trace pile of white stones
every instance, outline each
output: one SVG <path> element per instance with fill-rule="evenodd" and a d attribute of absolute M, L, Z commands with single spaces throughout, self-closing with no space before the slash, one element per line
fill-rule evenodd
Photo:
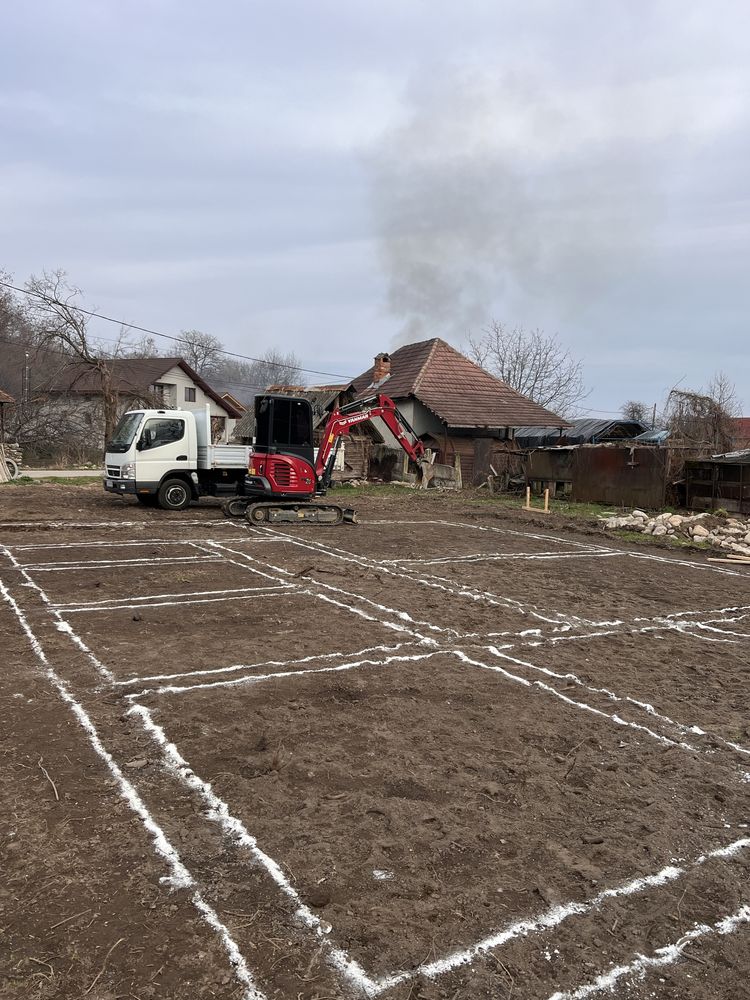
<path fill-rule="evenodd" d="M 750 556 L 750 521 L 731 517 L 722 518 L 719 524 L 712 523 L 710 527 L 702 522 L 711 515 L 707 513 L 684 515 L 665 513 L 652 517 L 643 511 L 636 509 L 630 514 L 622 516 L 612 516 L 601 519 L 605 528 L 613 529 L 622 528 L 655 536 L 671 536 L 678 535 L 717 548 Z"/>

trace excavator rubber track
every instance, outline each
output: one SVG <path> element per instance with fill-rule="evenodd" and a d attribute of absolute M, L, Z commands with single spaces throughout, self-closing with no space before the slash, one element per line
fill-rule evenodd
<path fill-rule="evenodd" d="M 357 511 L 332 504 L 322 504 L 287 502 L 257 502 L 249 505 L 244 515 L 251 524 L 298 523 L 310 523 L 327 526 L 333 526 L 345 523 L 357 523 Z"/>
<path fill-rule="evenodd" d="M 223 501 L 220 506 L 225 517 L 230 518 L 239 518 L 244 517 L 251 500 L 241 497 L 231 497 Z"/>

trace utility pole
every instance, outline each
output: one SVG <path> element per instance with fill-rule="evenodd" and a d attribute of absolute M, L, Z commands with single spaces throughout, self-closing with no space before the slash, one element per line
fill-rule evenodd
<path fill-rule="evenodd" d="M 29 353 L 25 352 L 25 360 L 22 372 L 21 401 L 22 410 L 25 411 L 30 403 L 30 376 Z"/>

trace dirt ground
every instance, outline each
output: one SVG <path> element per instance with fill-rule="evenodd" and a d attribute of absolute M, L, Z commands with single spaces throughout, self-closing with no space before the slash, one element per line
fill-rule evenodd
<path fill-rule="evenodd" d="M 707 563 L 706 556 L 624 545 L 585 525 L 438 496 L 369 497 L 358 502 L 360 525 L 255 527 L 224 519 L 212 502 L 175 514 L 146 509 L 90 486 L 37 485 L 0 490 L 0 728 L 0 844 L 0 996 L 32 998 L 291 998 L 295 1000 L 383 996 L 385 1000 L 579 1000 L 591 996 L 712 999 L 745 997 L 750 967 L 750 724 L 747 694 L 750 611 L 749 570 Z"/>

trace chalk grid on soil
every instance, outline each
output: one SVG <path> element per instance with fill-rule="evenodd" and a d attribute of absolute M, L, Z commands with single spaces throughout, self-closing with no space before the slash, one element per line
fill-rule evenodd
<path fill-rule="evenodd" d="M 101 681 L 121 687 L 158 683 L 127 695 L 130 713 L 159 748 L 165 768 L 205 801 L 209 819 L 218 824 L 228 838 L 251 853 L 295 906 L 295 916 L 327 952 L 332 965 L 353 984 L 372 997 L 414 976 L 435 977 L 472 962 L 514 938 L 547 932 L 567 919 L 594 911 L 608 899 L 635 895 L 671 883 L 711 859 L 736 856 L 750 847 L 748 837 L 706 852 L 690 862 L 669 865 L 659 871 L 604 890 L 587 901 L 560 905 L 495 931 L 473 945 L 411 968 L 374 978 L 334 942 L 335 933 L 304 903 L 278 863 L 264 852 L 229 807 L 191 767 L 139 699 L 148 694 L 215 689 L 282 679 L 292 688 L 297 677 L 425 660 L 446 653 L 468 667 L 497 672 L 521 687 L 540 689 L 571 707 L 690 753 L 701 752 L 691 741 L 709 735 L 701 726 L 684 724 L 656 711 L 646 702 L 588 685 L 573 673 L 561 674 L 508 653 L 523 643 L 538 646 L 633 631 L 647 636 L 669 629 L 700 634 L 709 641 L 742 642 L 750 633 L 737 630 L 748 620 L 748 605 L 699 611 L 669 610 L 645 624 L 614 619 L 603 622 L 523 606 L 518 600 L 459 584 L 434 572 L 449 560 L 438 557 L 379 560 L 322 542 L 271 529 L 249 529 L 238 537 L 261 543 L 283 542 L 342 561 L 366 567 L 418 586 L 440 589 L 449 599 L 476 601 L 533 614 L 540 626 L 501 635 L 514 641 L 485 645 L 487 659 L 458 647 L 463 637 L 455 628 L 421 620 L 411 613 L 352 590 L 319 580 L 297 582 L 293 573 L 272 560 L 273 545 L 259 558 L 236 547 L 237 536 L 221 541 L 188 538 L 143 541 L 136 539 L 63 543 L 77 558 L 54 563 L 39 558 L 52 546 L 37 544 L 3 547 L 7 558 L 45 605 L 57 628 L 89 657 Z M 274 597 L 281 591 L 330 603 L 346 613 L 374 622 L 401 635 L 401 641 L 350 652 L 343 651 L 256 664 L 236 664 L 174 674 L 119 679 L 76 632 L 65 616 L 115 610 Z M 128 598 L 61 603 L 50 600 L 35 574 L 74 569 L 122 570 L 209 562 L 232 565 L 268 579 L 265 586 L 134 595 Z M 443 521 L 416 521 L 409 524 L 433 524 L 472 534 L 495 531 L 521 539 L 528 537 L 551 546 L 543 552 L 473 553 L 450 560 L 466 563 L 544 561 L 621 558 L 652 559 L 671 566 L 738 576 L 732 570 L 561 539 L 551 535 Z M 19 604 L 3 583 L 2 590 L 50 680 L 75 713 L 93 745 L 117 779 L 122 793 L 151 834 L 155 847 L 188 886 L 195 882 L 106 748 L 104 742 L 63 678 L 55 673 Z M 672 945 L 664 946 L 651 956 L 635 955 L 631 961 L 571 990 L 554 993 L 555 998 L 578 998 L 613 989 L 620 980 L 677 961 L 688 941 L 704 936 L 729 934 L 749 920 L 750 910 L 744 905 L 710 925 L 700 925 Z M 555 678 L 564 677 L 586 692 L 604 692 L 608 699 L 640 710 L 659 724 L 662 732 L 586 703 L 584 694 L 571 698 L 544 681 L 513 672 L 513 664 Z M 219 917 L 195 889 L 196 907 L 222 939 L 246 996 L 261 996 L 251 972 Z M 107 558 L 105 549 L 187 544 L 196 551 L 195 556 Z M 162 683 L 188 677 L 207 679 L 186 685 Z M 746 755 L 750 750 L 724 740 L 726 746 Z M 280 668 L 264 674 L 260 667 Z M 113 527 L 105 522 L 90 527 Z"/>

